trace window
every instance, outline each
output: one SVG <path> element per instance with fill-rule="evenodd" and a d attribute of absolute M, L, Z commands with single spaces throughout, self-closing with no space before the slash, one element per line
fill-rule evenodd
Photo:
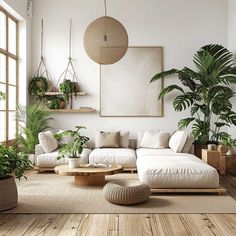
<path fill-rule="evenodd" d="M 0 91 L 6 94 L 6 99 L 0 101 L 0 142 L 4 142 L 7 144 L 15 139 L 18 132 L 18 122 L 16 118 L 17 107 L 18 103 L 18 68 L 19 64 L 18 51 L 18 21 L 0 6 Z"/>

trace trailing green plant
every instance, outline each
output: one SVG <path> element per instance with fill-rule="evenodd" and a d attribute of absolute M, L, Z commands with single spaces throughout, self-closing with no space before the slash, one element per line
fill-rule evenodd
<path fill-rule="evenodd" d="M 76 83 L 71 81 L 72 80 L 65 79 L 61 84 L 60 82 L 59 88 L 60 90 L 63 94 L 65 100 L 68 101 L 71 97 L 72 99 L 73 94 L 75 97 L 77 94 L 77 90 Z"/>
<path fill-rule="evenodd" d="M 51 115 L 50 111 L 43 106 L 39 104 L 32 104 L 34 105 L 24 106 L 19 106 L 18 109 L 18 115 L 17 117 L 19 121 L 20 127 L 20 132 L 17 142 L 18 140 L 19 149 L 23 152 L 28 154 L 33 153 L 34 153 L 35 145 L 39 143 L 38 136 L 39 133 L 46 130 L 47 129 L 51 128 L 49 125 L 49 121 L 54 119 L 53 118 L 49 116 Z"/>
<path fill-rule="evenodd" d="M 180 129 L 185 129 L 192 123 L 192 133 L 196 144 L 206 144 L 210 142 L 218 142 L 225 133 L 221 131 L 224 126 L 236 125 L 236 113 L 232 109 L 231 99 L 235 94 L 231 88 L 231 84 L 236 83 L 236 68 L 234 62 L 233 54 L 221 45 L 213 44 L 204 46 L 198 51 L 195 54 L 193 60 L 197 70 L 195 71 L 185 66 L 182 70 L 173 69 L 156 74 L 151 80 L 152 83 L 168 76 L 177 74 L 182 86 L 174 84 L 167 87 L 162 90 L 159 96 L 159 99 L 163 97 L 167 94 L 174 91 L 178 91 L 180 94 L 174 99 L 173 104 L 175 111 L 180 112 L 187 109 L 190 109 L 190 116 L 179 121 L 178 125 Z"/>
<path fill-rule="evenodd" d="M 25 170 L 33 168 L 32 167 L 31 163 L 28 159 L 26 154 L 22 153 L 17 153 L 17 152 L 16 148 L 12 147 L 7 147 L 0 145 L 0 180 L 4 180 L 4 179 L 8 178 L 9 175 L 15 175 L 16 178 L 20 179 L 23 175 Z"/>
<path fill-rule="evenodd" d="M 67 136 L 71 136 L 74 140 L 72 143 L 68 144 L 62 144 L 62 145 L 59 150 L 59 155 L 57 159 L 66 158 L 64 157 L 73 158 L 79 158 L 79 157 L 83 150 L 84 146 L 84 145 L 89 139 L 88 137 L 84 136 L 81 135 L 80 132 L 81 129 L 86 129 L 86 127 L 80 126 L 76 126 L 76 130 L 68 130 L 61 133 L 58 133 L 53 136 L 60 142 L 62 138 Z"/>
<path fill-rule="evenodd" d="M 50 109 L 60 109 L 61 107 L 61 102 L 64 102 L 65 101 L 64 98 L 60 97 L 53 97 L 53 98 L 47 101 L 47 107 Z"/>
<path fill-rule="evenodd" d="M 45 94 L 48 90 L 49 87 L 48 84 L 47 78 L 46 78 L 42 76 L 34 76 L 36 77 L 31 78 L 28 89 L 31 95 L 37 100 L 42 100 Z"/>

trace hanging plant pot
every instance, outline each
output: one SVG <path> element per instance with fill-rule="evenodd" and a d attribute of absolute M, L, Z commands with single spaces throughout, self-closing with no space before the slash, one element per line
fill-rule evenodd
<path fill-rule="evenodd" d="M 59 86 L 60 90 L 63 94 L 65 101 L 69 101 L 69 99 L 74 95 L 75 97 L 77 93 L 77 89 L 76 82 L 73 82 L 70 80 L 65 79 Z"/>
<path fill-rule="evenodd" d="M 9 175 L 6 179 L 2 180 L 0 180 L 0 211 L 3 211 L 11 209 L 17 206 L 18 194 L 16 185 L 14 177 L 10 176 Z"/>
<path fill-rule="evenodd" d="M 48 82 L 46 78 L 42 76 L 37 77 L 37 75 L 30 80 L 28 89 L 30 93 L 35 99 L 39 100 L 43 99 L 42 98 L 48 90 Z"/>

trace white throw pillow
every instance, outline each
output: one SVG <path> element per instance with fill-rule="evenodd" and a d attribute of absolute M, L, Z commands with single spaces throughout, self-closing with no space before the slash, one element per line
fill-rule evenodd
<path fill-rule="evenodd" d="M 173 151 L 177 153 L 181 153 L 183 149 L 185 144 L 188 137 L 187 132 L 183 131 L 179 131 L 181 130 L 177 131 L 171 136 L 171 137 L 169 141 L 169 146 Z"/>
<path fill-rule="evenodd" d="M 57 140 L 53 137 L 53 135 L 52 131 L 45 131 L 47 132 L 42 132 L 38 134 L 39 142 L 39 143 L 42 147 L 45 153 L 50 153 L 57 149 L 58 148 L 58 144 Z"/>
<path fill-rule="evenodd" d="M 140 148 L 140 143 L 141 145 L 142 139 L 143 137 L 145 132 L 149 130 L 139 130 L 137 133 L 137 148 Z M 157 133 L 161 131 L 159 130 L 155 131 L 148 131 L 150 132 Z"/>
<path fill-rule="evenodd" d="M 129 146 L 129 132 L 127 131 L 120 131 L 120 147 L 123 148 L 128 148 Z M 100 131 L 96 131 L 95 134 L 95 148 L 99 148 L 100 146 L 99 138 L 100 134 Z"/>
<path fill-rule="evenodd" d="M 144 135 L 143 136 L 142 140 L 140 144 L 140 147 L 145 148 L 155 148 L 159 149 L 163 148 L 167 148 L 168 146 L 170 135 L 170 133 L 168 132 L 157 132 L 157 133 L 149 131 L 145 131 Z"/>

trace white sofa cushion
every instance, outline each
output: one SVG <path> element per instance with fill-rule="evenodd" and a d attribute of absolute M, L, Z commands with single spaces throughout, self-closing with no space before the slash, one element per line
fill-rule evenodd
<path fill-rule="evenodd" d="M 183 149 L 185 144 L 188 137 L 187 132 L 179 130 L 175 132 L 171 137 L 169 141 L 169 146 L 173 151 L 177 153 L 181 153 Z"/>
<path fill-rule="evenodd" d="M 120 131 L 120 147 L 123 148 L 128 148 L 129 146 L 129 132 L 127 131 Z M 99 138 L 100 136 L 100 131 L 95 131 L 95 148 L 99 148 L 100 146 Z"/>
<path fill-rule="evenodd" d="M 43 132 L 40 132 L 38 135 L 39 142 L 43 149 L 45 153 L 50 153 L 57 149 L 58 148 L 58 144 L 57 140 L 53 137 L 53 135 L 52 131 L 47 131 Z"/>
<path fill-rule="evenodd" d="M 216 170 L 212 167 L 195 156 L 190 154 L 176 153 L 170 149 L 136 149 L 137 159 L 137 166 L 138 174 L 140 181 L 148 184 L 152 188 L 219 188 L 219 176 Z"/>
<path fill-rule="evenodd" d="M 136 167 L 136 155 L 134 150 L 133 149 L 123 148 L 115 148 L 117 149 L 109 148 L 106 148 L 102 149 L 95 149 L 90 153 L 89 158 L 89 163 L 93 164 L 95 163 L 114 164 L 119 164 L 123 166 L 125 168 L 132 168 Z"/>
<path fill-rule="evenodd" d="M 170 133 L 166 132 L 159 132 L 155 133 L 151 131 L 145 131 L 144 135 L 143 136 L 142 140 L 140 144 L 140 147 L 145 148 L 167 148 L 169 143 Z"/>
<path fill-rule="evenodd" d="M 59 165 L 67 164 L 68 163 L 68 159 L 67 158 L 63 158 L 59 160 L 57 160 L 57 158 L 59 154 L 59 149 L 55 151 L 54 152 L 41 154 L 37 156 L 36 157 L 36 166 L 43 168 L 53 168 Z M 84 148 L 81 154 L 81 164 L 86 164 L 90 163 L 88 162 L 89 158 L 89 154 L 91 153 L 91 150 L 87 148 Z"/>

